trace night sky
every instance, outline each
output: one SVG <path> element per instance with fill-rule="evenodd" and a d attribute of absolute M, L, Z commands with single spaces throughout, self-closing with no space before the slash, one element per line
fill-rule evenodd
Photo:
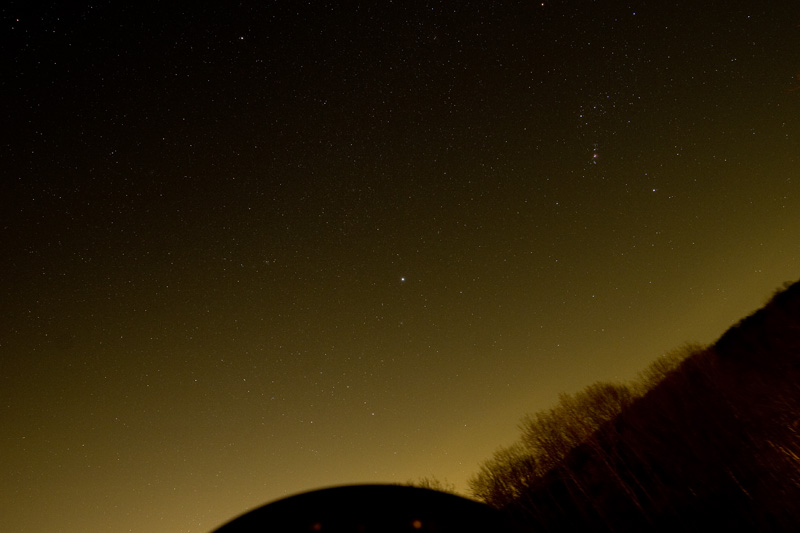
<path fill-rule="evenodd" d="M 389 2 L 258 2 L 220 6 L 104 2 L 40 6 L 18 1 L 2 7 L 2 90 L 0 318 L 0 531 L 206 532 L 250 508 L 299 491 L 343 483 L 408 481 L 432 475 L 466 492 L 466 480 L 495 449 L 516 439 L 518 419 L 598 380 L 631 380 L 654 358 L 687 342 L 709 343 L 800 273 L 800 9 L 795 1 L 727 0 Z"/>

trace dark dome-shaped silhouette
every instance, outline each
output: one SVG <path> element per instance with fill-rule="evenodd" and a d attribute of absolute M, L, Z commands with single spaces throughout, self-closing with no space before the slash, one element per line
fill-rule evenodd
<path fill-rule="evenodd" d="M 244 514 L 221 527 L 214 533 L 289 532 L 396 532 L 433 531 L 442 533 L 451 532 L 499 532 L 510 531 L 503 514 L 483 504 L 461 497 L 433 490 L 397 485 L 358 485 L 323 489 L 290 497 L 268 504 Z"/>

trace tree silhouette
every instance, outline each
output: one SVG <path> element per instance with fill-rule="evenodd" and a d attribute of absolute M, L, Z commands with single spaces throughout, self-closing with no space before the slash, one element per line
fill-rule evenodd
<path fill-rule="evenodd" d="M 776 293 L 763 308 L 732 327 L 712 346 L 686 345 L 654 361 L 631 385 L 596 383 L 575 394 L 562 394 L 556 407 L 523 417 L 517 443 L 498 450 L 468 482 L 473 496 L 508 511 L 537 531 L 592 530 L 623 531 L 698 531 L 719 530 L 800 531 L 800 391 L 800 281 Z"/>
<path fill-rule="evenodd" d="M 406 485 L 419 488 L 429 489 L 452 494 L 457 494 L 456 488 L 455 484 L 451 483 L 446 480 L 443 481 L 435 476 L 425 476 L 409 482 Z"/>
<path fill-rule="evenodd" d="M 520 423 L 521 439 L 514 445 L 497 450 L 491 459 L 480 465 L 479 472 L 467 482 L 473 496 L 497 506 L 503 506 L 515 500 L 552 469 L 558 466 L 573 449 L 587 442 L 599 428 L 619 414 L 635 398 L 632 389 L 626 385 L 609 383 L 595 383 L 574 395 L 564 394 L 560 395 L 558 404 L 554 408 L 525 416 Z"/>

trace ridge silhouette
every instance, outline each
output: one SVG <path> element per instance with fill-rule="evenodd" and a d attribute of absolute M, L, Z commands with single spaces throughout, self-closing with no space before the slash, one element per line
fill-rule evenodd
<path fill-rule="evenodd" d="M 617 385 L 597 384 L 574 396 L 564 395 L 558 408 L 523 419 L 521 442 L 500 451 L 470 482 L 474 495 L 508 512 L 535 531 L 591 530 L 596 531 L 706 531 L 711 530 L 800 531 L 800 289 L 800 281 L 776 293 L 765 306 L 731 327 L 711 347 L 689 347 L 684 359 L 654 368 L 644 389 L 630 396 L 611 390 Z M 595 393 L 606 386 L 606 394 Z"/>

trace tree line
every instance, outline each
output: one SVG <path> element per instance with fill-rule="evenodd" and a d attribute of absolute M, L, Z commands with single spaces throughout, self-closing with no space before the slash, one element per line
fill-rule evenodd
<path fill-rule="evenodd" d="M 724 528 L 764 531 L 800 530 L 800 357 L 800 281 L 777 292 L 763 308 L 734 326 L 711 346 L 687 345 L 658 359 L 631 384 L 598 382 L 574 394 L 562 394 L 556 407 L 522 417 L 518 441 L 500 448 L 481 465 L 468 484 L 473 497 L 513 514 L 522 523 L 539 532 L 586 528 L 596 531 L 703 531 Z"/>

